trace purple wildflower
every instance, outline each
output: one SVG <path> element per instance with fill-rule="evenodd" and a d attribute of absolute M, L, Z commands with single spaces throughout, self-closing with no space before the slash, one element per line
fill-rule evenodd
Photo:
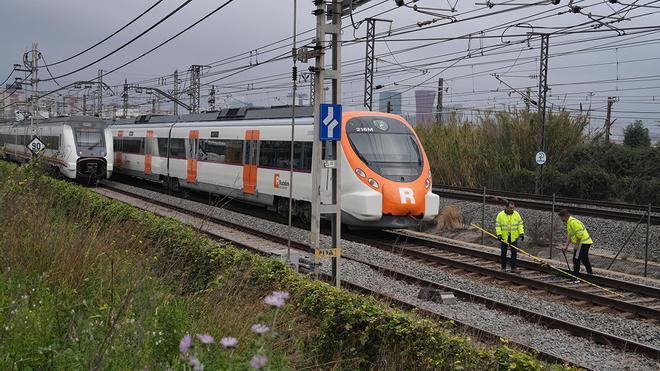
<path fill-rule="evenodd" d="M 269 330 L 269 329 L 266 325 L 262 324 L 255 324 L 251 326 L 251 331 L 258 334 L 262 335 L 266 334 Z"/>
<path fill-rule="evenodd" d="M 186 334 L 181 340 L 179 346 L 180 352 L 183 353 L 187 353 L 189 349 L 192 344 L 192 337 L 188 334 Z"/>
<path fill-rule="evenodd" d="M 204 368 L 203 364 L 199 361 L 199 359 L 194 356 L 191 356 L 188 361 L 188 364 L 192 367 L 194 371 L 202 371 Z"/>
<path fill-rule="evenodd" d="M 220 343 L 223 348 L 227 348 L 234 347 L 238 344 L 238 340 L 236 338 L 232 337 L 223 337 L 220 341 Z"/>
<path fill-rule="evenodd" d="M 204 344 L 210 344 L 214 342 L 214 340 L 212 336 L 208 334 L 204 333 L 206 334 L 197 334 L 197 338 Z"/>
<path fill-rule="evenodd" d="M 271 295 L 281 298 L 283 300 L 287 300 L 291 297 L 290 296 L 289 292 L 285 291 L 273 291 Z"/>
<path fill-rule="evenodd" d="M 285 304 L 284 300 L 280 297 L 273 295 L 269 295 L 265 297 L 263 301 L 267 304 L 271 306 L 279 308 L 283 306 Z"/>
<path fill-rule="evenodd" d="M 269 359 L 265 356 L 261 355 L 254 355 L 251 360 L 250 362 L 250 366 L 254 369 L 259 369 L 263 368 L 266 364 L 268 360 Z"/>

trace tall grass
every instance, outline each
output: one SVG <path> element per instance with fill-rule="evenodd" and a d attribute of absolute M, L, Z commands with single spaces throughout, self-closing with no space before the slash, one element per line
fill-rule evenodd
<path fill-rule="evenodd" d="M 207 369 L 248 369 L 251 357 L 257 352 L 268 354 L 270 369 L 309 367 L 315 364 L 314 356 L 303 351 L 316 335 L 311 330 L 314 320 L 287 306 L 278 310 L 277 323 L 273 322 L 272 311 L 260 300 L 266 289 L 250 284 L 250 271 L 223 276 L 203 291 L 189 292 L 187 284 L 179 281 L 176 264 L 167 261 L 160 252 L 158 236 L 150 236 L 138 225 L 129 221 L 111 223 L 91 217 L 83 204 L 72 212 L 56 206 L 62 201 L 52 190 L 17 173 L 0 181 L 0 327 L 0 369 L 147 369 L 186 368 L 188 360 L 180 354 L 179 343 L 185 334 L 209 333 L 218 340 L 226 335 L 239 338 L 238 348 L 223 350 L 215 342 L 206 349 L 196 350 Z M 279 335 L 271 341 L 250 332 L 251 324 L 266 321 Z"/>
<path fill-rule="evenodd" d="M 507 188 L 508 182 L 533 181 L 533 175 L 529 172 L 535 169 L 535 154 L 539 148 L 537 141 L 540 126 L 535 113 L 524 111 L 513 111 L 481 116 L 473 122 L 461 121 L 454 116 L 441 125 L 417 127 L 417 132 L 429 158 L 435 183 L 475 187 L 480 186 Z M 583 116 L 571 117 L 565 110 L 555 113 L 551 112 L 548 116 L 545 127 L 545 146 L 548 157 L 548 166 L 553 166 L 562 161 L 573 147 L 584 142 L 585 138 L 583 132 L 588 123 L 587 117 Z"/>

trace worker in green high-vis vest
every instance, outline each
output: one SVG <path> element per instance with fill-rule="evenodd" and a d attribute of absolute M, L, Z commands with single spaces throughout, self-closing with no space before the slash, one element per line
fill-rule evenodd
<path fill-rule="evenodd" d="M 580 263 L 584 264 L 588 274 L 592 274 L 592 268 L 588 256 L 590 248 L 593 242 L 588 232 L 583 223 L 571 215 L 566 209 L 559 211 L 559 215 L 561 219 L 566 225 L 568 234 L 566 243 L 563 249 L 564 253 L 572 243 L 574 245 L 573 262 L 573 271 L 575 274 L 579 273 L 580 267 Z"/>

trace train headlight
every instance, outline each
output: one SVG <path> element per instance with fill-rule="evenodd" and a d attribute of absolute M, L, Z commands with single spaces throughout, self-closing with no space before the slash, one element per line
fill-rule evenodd
<path fill-rule="evenodd" d="M 356 168 L 355 171 L 355 173 L 361 177 L 365 178 L 366 177 L 366 173 L 361 169 L 360 168 Z"/>
<path fill-rule="evenodd" d="M 369 178 L 368 181 L 371 186 L 376 189 L 380 188 L 379 187 L 379 185 L 377 181 L 371 178 Z"/>
<path fill-rule="evenodd" d="M 431 184 L 431 182 L 429 178 L 427 178 L 425 182 L 425 188 L 428 190 L 430 188 Z"/>

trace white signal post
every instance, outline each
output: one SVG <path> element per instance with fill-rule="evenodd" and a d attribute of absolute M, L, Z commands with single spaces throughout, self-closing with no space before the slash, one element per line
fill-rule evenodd
<path fill-rule="evenodd" d="M 341 92 L 341 54 L 340 50 L 341 30 L 342 0 L 333 0 L 330 6 L 326 8 L 326 2 L 319 0 L 314 0 L 317 9 L 312 13 L 316 16 L 317 22 L 315 44 L 313 53 L 316 62 L 315 67 L 309 69 L 314 73 L 314 136 L 312 162 L 312 183 L 310 245 L 314 249 L 316 259 L 327 257 L 332 257 L 332 269 L 333 285 L 341 287 L 340 270 L 341 243 L 340 156 L 341 147 L 337 140 L 325 140 L 325 158 L 322 158 L 322 147 L 321 132 L 330 133 L 330 138 L 337 138 L 333 133 L 341 133 L 341 118 L 336 122 L 337 106 L 340 102 Z M 320 222 L 322 213 L 331 215 L 332 241 L 332 246 L 322 248 L 320 241 Z M 331 192 L 331 203 L 322 205 L 321 188 L 321 175 L 323 169 L 327 169 L 331 174 L 332 183 Z M 325 103 L 324 88 L 325 81 L 330 80 L 330 86 L 332 109 L 328 109 L 325 118 L 321 114 L 321 103 Z M 332 59 L 331 69 L 325 69 L 326 35 L 330 36 L 330 48 Z M 327 24 L 326 16 L 332 20 Z M 324 125 L 323 131 L 320 125 Z"/>

